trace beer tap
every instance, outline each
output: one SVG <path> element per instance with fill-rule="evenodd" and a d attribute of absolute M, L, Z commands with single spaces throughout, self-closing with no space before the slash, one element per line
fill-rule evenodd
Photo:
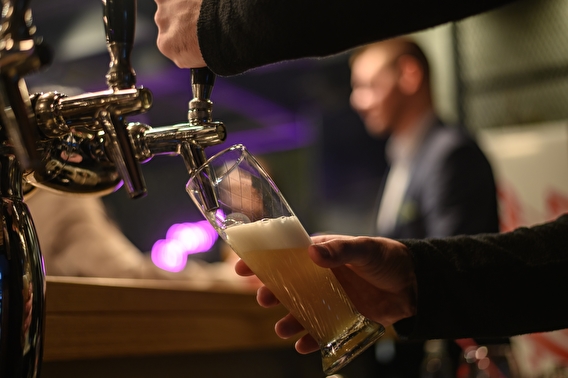
<path fill-rule="evenodd" d="M 213 104 L 210 98 L 215 80 L 215 74 L 206 67 L 191 69 L 191 81 L 194 98 L 189 102 L 188 123 L 156 128 L 152 128 L 140 123 L 134 123 L 129 125 L 132 142 L 135 147 L 138 160 L 145 161 L 156 155 L 180 155 L 183 159 L 189 174 L 191 174 L 205 163 L 207 159 L 204 149 L 209 146 L 218 144 L 226 140 L 226 129 L 223 122 L 212 122 L 212 110 Z M 206 183 L 201 183 L 201 194 L 209 210 L 219 208 L 214 190 Z"/>
<path fill-rule="evenodd" d="M 33 94 L 31 100 L 42 139 L 39 146 L 44 162 L 39 168 L 26 173 L 26 181 L 34 186 L 46 188 L 60 192 L 105 195 L 117 189 L 122 178 L 129 196 L 136 198 L 147 194 L 140 164 L 149 160 L 152 156 L 166 153 L 181 155 L 190 174 L 206 161 L 204 147 L 224 142 L 226 135 L 223 123 L 211 121 L 212 105 L 210 98 L 216 75 L 207 68 L 191 69 L 191 84 L 194 97 L 189 103 L 188 123 L 154 128 L 147 125 L 125 123 L 126 116 L 142 113 L 150 109 L 152 102 L 152 94 L 147 88 L 135 88 L 136 75 L 129 61 L 134 39 L 134 23 L 137 3 L 132 0 L 103 0 L 103 17 L 110 59 L 109 70 L 106 77 L 109 90 L 70 97 L 56 92 Z M 217 204 L 212 189 L 204 184 L 203 194 L 211 208 L 216 208 Z"/>
<path fill-rule="evenodd" d="M 122 181 L 131 198 L 138 198 L 146 195 L 146 187 L 139 163 L 136 159 L 127 130 L 126 117 L 148 111 L 152 104 L 152 93 L 144 87 L 136 88 L 136 75 L 130 63 L 130 55 L 133 47 L 136 11 L 136 2 L 132 0 L 103 0 L 103 18 L 110 60 L 109 69 L 106 78 L 109 90 L 68 97 L 64 94 L 51 92 L 33 95 L 32 100 L 39 129 L 43 138 L 40 147 L 44 160 L 42 166 L 27 174 L 25 179 L 34 186 L 43 187 L 62 192 L 90 194 L 107 194 L 117 189 Z"/>
<path fill-rule="evenodd" d="M 108 103 L 112 103 L 126 112 L 134 112 L 136 109 L 150 107 L 151 103 L 150 91 L 141 89 L 115 91 L 111 96 L 106 92 L 99 95 L 89 94 L 70 97 L 54 92 L 44 93 L 32 96 L 39 128 L 44 136 L 39 145 L 43 155 L 43 167 L 27 174 L 25 180 L 34 186 L 66 193 L 102 195 L 108 194 L 116 190 L 120 183 L 120 177 L 113 162 L 113 155 L 108 151 L 107 130 L 103 130 L 96 115 L 91 109 L 104 108 Z M 157 155 L 181 156 L 189 173 L 193 173 L 206 159 L 204 148 L 222 143 L 226 138 L 226 128 L 222 122 L 213 122 L 211 116 L 213 103 L 209 100 L 214 82 L 214 74 L 207 68 L 192 69 L 192 89 L 195 97 L 189 102 L 188 122 L 168 126 L 154 127 L 138 122 L 129 122 L 126 128 L 129 143 L 137 163 L 146 163 Z M 203 194 L 212 208 L 217 208 L 216 199 L 210 187 L 203 185 Z"/>
<path fill-rule="evenodd" d="M 105 30 L 111 59 L 106 77 L 109 90 L 72 96 L 51 92 L 29 95 L 23 76 L 46 65 L 50 60 L 49 50 L 36 37 L 27 0 L 2 0 L 2 24 L 0 34 L 0 213 L 3 230 L 0 234 L 0 377 L 39 377 L 42 357 L 45 316 L 45 274 L 38 240 L 29 211 L 23 201 L 23 183 L 63 193 L 102 195 L 115 191 L 123 181 L 130 196 L 135 199 L 147 193 L 140 165 L 157 155 L 181 155 L 190 174 L 199 168 L 206 159 L 205 148 L 223 142 L 227 136 L 224 123 L 212 121 L 210 96 L 216 76 L 207 68 L 191 69 L 193 97 L 189 104 L 188 123 L 154 128 L 140 123 L 127 123 L 125 117 L 146 112 L 152 106 L 152 94 L 148 89 L 135 87 L 137 77 L 129 62 L 134 36 L 135 0 L 103 0 Z M 212 189 L 204 184 L 202 194 L 211 208 L 217 208 L 217 200 Z"/>
<path fill-rule="evenodd" d="M 103 0 L 105 30 L 107 39 L 107 45 L 111 59 L 107 76 L 107 85 L 115 92 L 125 89 L 135 88 L 136 76 L 129 61 L 134 41 L 136 10 L 136 1 L 130 0 Z M 124 116 L 120 108 L 111 105 L 103 112 L 99 114 L 102 125 L 107 136 L 107 145 L 111 158 L 124 182 L 125 188 L 132 198 L 146 196 L 146 187 L 139 163 L 136 159 L 127 131 Z"/>
<path fill-rule="evenodd" d="M 30 378 L 40 376 L 45 312 L 45 274 L 37 237 L 28 208 L 23 202 L 23 169 L 35 168 L 41 159 L 36 143 L 39 139 L 34 115 L 23 76 L 46 65 L 51 59 L 50 51 L 39 39 L 34 37 L 35 30 L 27 1 L 3 1 L 0 34 L 0 213 L 2 229 L 0 233 L 0 377 Z"/>
<path fill-rule="evenodd" d="M 70 97 L 56 92 L 33 94 L 31 99 L 42 139 L 39 148 L 42 153 L 43 165 L 26 174 L 26 181 L 34 186 L 47 188 L 59 192 L 104 195 L 114 191 L 119 187 L 121 178 L 132 199 L 146 195 L 146 188 L 140 165 L 154 156 L 166 153 L 181 155 L 190 174 L 207 160 L 203 148 L 223 142 L 227 136 L 223 123 L 211 121 L 212 105 L 210 98 L 216 75 L 207 68 L 191 69 L 191 84 L 194 97 L 189 103 L 188 123 L 154 128 L 147 125 L 126 123 L 126 116 L 146 112 L 152 106 L 152 94 L 147 88 L 135 88 L 136 75 L 130 63 L 130 56 L 133 44 L 136 3 L 131 0 L 103 0 L 105 32 L 111 60 L 106 78 L 109 90 Z M 218 207 L 212 189 L 204 184 L 203 194 L 211 208 Z"/>

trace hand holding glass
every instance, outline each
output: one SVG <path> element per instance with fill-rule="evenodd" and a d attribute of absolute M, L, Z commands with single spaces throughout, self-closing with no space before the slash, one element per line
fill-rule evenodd
<path fill-rule="evenodd" d="M 318 267 L 308 256 L 307 249 L 313 242 L 268 174 L 242 145 L 235 145 L 215 155 L 192 175 L 187 185 L 187 191 L 200 210 L 221 236 L 320 345 L 324 373 L 332 374 L 344 366 L 383 335 L 385 329 L 379 324 L 368 320 L 355 309 L 331 270 Z M 211 189 L 218 206 L 211 208 L 210 201 L 203 201 L 203 186 Z"/>

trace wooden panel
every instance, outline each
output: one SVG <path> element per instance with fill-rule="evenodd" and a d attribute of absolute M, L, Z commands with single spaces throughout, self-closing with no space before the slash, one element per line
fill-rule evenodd
<path fill-rule="evenodd" d="M 47 277 L 47 312 L 44 360 L 49 361 L 112 357 L 237 350 L 284 346 L 291 348 L 294 340 L 281 340 L 274 334 L 274 323 L 285 314 L 284 308 L 264 309 L 256 303 L 254 291 L 217 282 L 186 282 L 146 280 L 57 277 Z"/>

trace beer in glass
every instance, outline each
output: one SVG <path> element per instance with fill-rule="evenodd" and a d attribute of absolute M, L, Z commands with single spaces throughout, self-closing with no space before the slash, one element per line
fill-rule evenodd
<path fill-rule="evenodd" d="M 188 193 L 204 215 L 221 236 L 319 344 L 322 357 L 323 371 L 329 375 L 340 369 L 377 340 L 384 332 L 382 325 L 371 321 L 360 314 L 354 307 L 331 270 L 317 266 L 308 256 L 307 249 L 313 242 L 268 174 L 242 145 L 235 145 L 219 153 L 210 159 L 192 175 L 187 186 Z M 217 206 L 206 205 L 201 192 L 204 183 L 212 188 Z"/>

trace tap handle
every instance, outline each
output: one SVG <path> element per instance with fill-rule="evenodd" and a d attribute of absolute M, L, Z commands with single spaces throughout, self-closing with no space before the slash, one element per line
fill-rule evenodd
<path fill-rule="evenodd" d="M 190 124 L 198 126 L 204 126 L 211 123 L 212 119 L 212 103 L 210 99 L 216 76 L 208 67 L 191 68 L 191 81 L 193 98 L 189 103 L 188 119 Z M 181 152 L 187 167 L 190 173 L 203 165 L 207 161 L 207 157 L 204 151 L 204 147 L 196 143 L 192 143 L 182 146 Z M 211 210 L 219 208 L 218 200 L 214 190 L 208 182 L 202 182 L 200 176 L 196 176 L 200 187 L 200 194 L 208 210 Z M 209 170 L 206 166 L 204 169 Z"/>
<path fill-rule="evenodd" d="M 203 67 L 199 68 L 191 68 L 191 83 L 192 91 L 194 99 L 202 101 L 209 101 L 212 91 L 215 82 L 216 76 L 208 67 Z"/>
<path fill-rule="evenodd" d="M 136 10 L 136 0 L 102 0 L 104 13 L 104 20 L 108 51 L 111 59 L 108 72 L 106 76 L 109 88 L 115 90 L 135 88 L 136 77 L 130 62 L 130 56 L 134 41 Z M 100 117 L 108 140 L 106 145 L 110 154 L 111 158 L 124 182 L 124 186 L 131 198 L 138 198 L 146 195 L 146 187 L 140 165 L 137 160 L 127 129 L 124 117 L 115 109 L 109 107 L 108 112 L 101 112 Z"/>
<path fill-rule="evenodd" d="M 212 121 L 212 103 L 210 99 L 216 76 L 208 67 L 203 67 L 199 68 L 191 68 L 191 83 L 193 98 L 189 103 L 188 119 L 190 123 L 198 125 Z"/>
<path fill-rule="evenodd" d="M 215 82 L 216 76 L 208 67 L 201 67 L 199 68 L 191 68 L 192 78 L 192 84 L 205 84 L 213 86 Z"/>
<path fill-rule="evenodd" d="M 130 57 L 134 42 L 136 11 L 136 0 L 102 0 L 104 12 L 104 19 L 107 46 L 111 59 L 109 66 L 109 70 L 106 76 L 108 87 L 114 89 L 123 89 L 134 88 L 136 83 L 136 75 L 131 64 Z"/>

